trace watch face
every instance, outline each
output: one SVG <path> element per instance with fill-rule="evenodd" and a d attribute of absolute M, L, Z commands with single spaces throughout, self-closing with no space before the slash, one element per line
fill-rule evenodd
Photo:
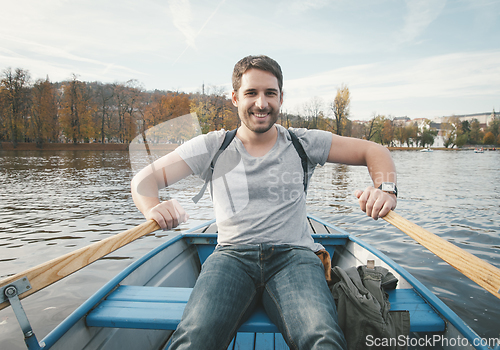
<path fill-rule="evenodd" d="M 386 183 L 382 183 L 381 189 L 382 191 L 391 192 L 395 192 L 395 187 L 394 183 L 390 183 L 384 182 Z"/>

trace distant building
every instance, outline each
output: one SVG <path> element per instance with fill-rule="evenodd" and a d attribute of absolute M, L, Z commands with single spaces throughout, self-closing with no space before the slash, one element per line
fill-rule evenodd
<path fill-rule="evenodd" d="M 395 117 L 393 120 L 393 124 L 399 126 L 404 126 L 408 125 L 409 122 L 411 122 L 411 120 L 410 118 L 406 116 L 401 116 L 403 117 Z"/>
<path fill-rule="evenodd" d="M 362 125 L 370 123 L 370 121 L 366 120 L 353 120 L 352 123 L 355 124 L 362 124 Z"/>
<path fill-rule="evenodd" d="M 480 124 L 480 128 L 484 131 L 496 119 L 500 119 L 500 112 L 496 112 L 494 110 L 490 113 L 481 113 L 462 115 L 445 116 L 432 118 L 419 118 L 411 119 L 407 116 L 395 117 L 392 121 L 394 126 L 400 126 L 405 127 L 415 125 L 422 131 L 424 128 L 437 130 L 438 133 L 434 140 L 432 147 L 444 147 L 446 130 L 442 130 L 442 124 L 447 122 L 451 118 L 459 118 L 460 121 L 467 121 L 471 122 L 477 119 Z M 352 120 L 353 124 L 366 124 L 370 122 L 365 120 Z"/>
<path fill-rule="evenodd" d="M 436 117 L 431 120 L 430 127 L 438 130 L 438 135 L 435 140 L 433 147 L 443 147 L 444 143 L 444 137 L 443 132 L 441 129 L 441 124 L 447 122 L 451 118 L 459 118 L 460 122 L 467 121 L 471 122 L 477 119 L 483 132 L 496 118 L 500 118 L 500 113 L 496 113 L 494 109 L 491 113 L 481 113 L 462 115 L 456 115 L 444 117 Z"/>
<path fill-rule="evenodd" d="M 500 118 L 500 113 L 496 113 L 494 109 L 491 113 L 481 113 L 462 115 L 457 115 L 438 117 L 432 119 L 432 121 L 440 123 L 446 122 L 449 118 L 458 117 L 461 122 L 466 121 L 472 122 L 474 120 L 478 120 L 482 129 L 486 128 L 492 123 L 495 118 Z"/>
<path fill-rule="evenodd" d="M 421 131 L 424 127 L 426 128 L 430 127 L 428 125 L 428 118 L 415 118 L 411 120 L 411 123 L 418 126 L 418 127 Z"/>

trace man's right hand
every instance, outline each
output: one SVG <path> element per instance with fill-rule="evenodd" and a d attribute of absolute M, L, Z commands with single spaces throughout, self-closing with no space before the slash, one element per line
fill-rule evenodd
<path fill-rule="evenodd" d="M 391 210 L 395 209 L 397 203 L 397 199 L 396 195 L 384 192 L 379 189 L 369 186 L 364 191 L 358 190 L 355 191 L 355 195 L 358 199 L 359 204 L 361 209 L 369 216 L 376 220 L 384 216 Z"/>
<path fill-rule="evenodd" d="M 177 200 L 173 199 L 159 203 L 155 206 L 146 212 L 145 215 L 146 219 L 152 219 L 156 221 L 159 225 L 161 229 L 165 230 L 169 230 L 175 228 L 180 224 L 186 222 L 189 218 L 189 216 L 184 209 L 178 202 Z"/>

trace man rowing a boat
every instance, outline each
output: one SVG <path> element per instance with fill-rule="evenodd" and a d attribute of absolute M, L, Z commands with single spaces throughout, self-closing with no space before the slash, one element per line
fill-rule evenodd
<path fill-rule="evenodd" d="M 220 130 L 196 137 L 155 162 L 155 166 L 146 168 L 136 175 L 131 183 L 134 202 L 147 219 L 153 219 L 164 229 L 172 229 L 189 217 L 176 200 L 159 201 L 158 187 L 167 186 L 191 174 L 197 175 L 211 183 L 211 191 L 218 228 L 218 244 L 216 250 L 204 263 L 179 325 L 172 337 L 170 349 L 226 349 L 239 328 L 259 302 L 263 305 L 269 317 L 277 326 L 291 349 L 346 349 L 345 339 L 338 325 L 335 304 L 325 278 L 323 264 L 316 254 L 322 247 L 314 242 L 309 232 L 306 214 L 306 184 L 315 166 L 327 162 L 366 166 L 375 186 L 356 192 L 361 209 L 376 220 L 396 207 L 395 166 L 387 149 L 370 141 L 343 137 L 321 130 L 293 129 L 289 131 L 276 123 L 283 100 L 283 77 L 279 63 L 266 56 L 247 56 L 234 66 L 232 101 L 237 108 L 241 124 L 234 138 L 223 152 L 219 153 L 212 171 L 210 166 L 224 141 L 227 132 Z M 303 168 L 297 148 L 292 141 L 292 133 L 297 137 L 307 157 L 307 166 Z M 389 188 L 378 189 L 383 184 Z"/>

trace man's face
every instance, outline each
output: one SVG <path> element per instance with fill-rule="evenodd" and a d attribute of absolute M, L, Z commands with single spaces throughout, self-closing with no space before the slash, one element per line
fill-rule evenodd
<path fill-rule="evenodd" d="M 282 102 L 283 102 L 283 96 L 281 91 L 279 91 L 278 80 L 272 73 L 258 69 L 250 69 L 242 75 L 240 89 L 236 92 L 232 91 L 232 102 L 238 109 L 238 113 L 242 123 L 250 130 L 257 133 L 265 133 L 274 125 L 277 120 Z"/>

